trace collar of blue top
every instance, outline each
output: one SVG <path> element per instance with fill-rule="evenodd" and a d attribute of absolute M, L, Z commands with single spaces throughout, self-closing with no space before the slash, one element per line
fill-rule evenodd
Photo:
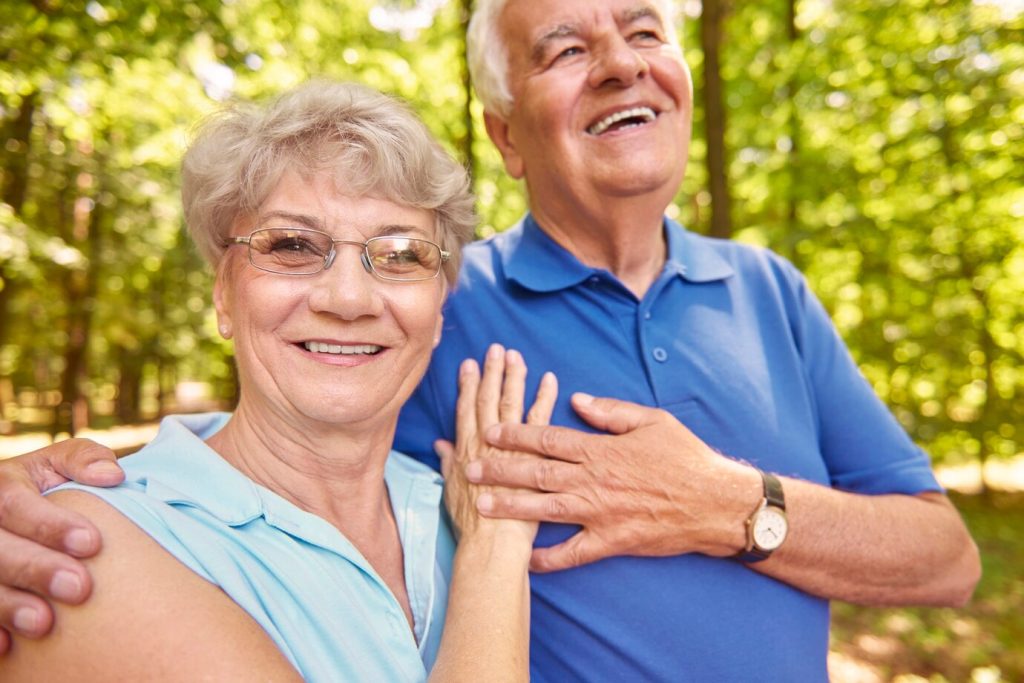
<path fill-rule="evenodd" d="M 595 275 L 608 272 L 585 265 L 543 231 L 530 213 L 514 229 L 499 236 L 498 245 L 505 273 L 509 279 L 528 289 L 539 292 L 551 292 L 572 287 Z M 666 218 L 663 223 L 668 245 L 668 257 L 665 270 L 693 283 L 708 282 L 729 278 L 734 272 L 733 267 L 714 250 L 712 241 L 690 233 L 676 222 Z"/>

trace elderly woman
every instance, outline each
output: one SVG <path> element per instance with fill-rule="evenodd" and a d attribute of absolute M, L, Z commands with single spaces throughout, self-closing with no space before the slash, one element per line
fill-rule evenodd
<path fill-rule="evenodd" d="M 115 490 L 68 485 L 52 496 L 60 505 L 88 516 L 102 531 L 105 550 L 89 564 L 98 588 L 87 605 L 59 609 L 53 637 L 40 641 L 18 639 L 2 668 L 11 679 L 84 680 L 265 680 L 379 681 L 526 679 L 527 675 L 528 561 L 536 524 L 479 518 L 459 467 L 445 466 L 456 485 L 448 493 L 451 516 L 462 537 L 457 550 L 441 509 L 441 480 L 433 471 L 390 449 L 399 409 L 419 382 L 442 330 L 441 306 L 456 273 L 460 248 L 473 233 L 472 201 L 463 169 L 440 149 L 419 120 L 400 104 L 365 87 L 319 82 L 291 91 L 265 108 L 237 108 L 207 123 L 183 160 L 183 197 L 187 221 L 196 246 L 217 271 L 213 296 L 221 335 L 234 341 L 241 393 L 235 413 L 169 417 L 150 446 L 123 460 L 127 481 Z M 472 360 L 462 368 L 458 427 L 461 459 L 489 455 L 476 434 L 498 420 L 521 421 L 525 367 L 519 354 L 491 348 L 482 375 Z M 546 423 L 557 389 L 547 376 L 528 419 Z"/>

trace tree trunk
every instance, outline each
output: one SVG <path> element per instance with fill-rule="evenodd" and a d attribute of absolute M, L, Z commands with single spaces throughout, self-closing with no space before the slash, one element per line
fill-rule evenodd
<path fill-rule="evenodd" d="M 720 63 L 724 19 L 727 12 L 726 3 L 721 0 L 704 0 L 701 20 L 701 40 L 704 57 L 704 97 L 707 156 L 708 187 L 711 197 L 711 219 L 710 234 L 717 237 L 728 238 L 732 235 L 731 212 L 731 202 L 727 174 L 727 160 L 725 136 L 727 126 Z"/>
<path fill-rule="evenodd" d="M 788 224 L 785 229 L 792 233 L 799 223 L 799 190 L 802 180 L 800 171 L 799 156 L 800 143 L 802 135 L 802 123 L 800 117 L 800 111 L 796 101 L 796 97 L 800 89 L 800 85 L 795 66 L 791 65 L 792 70 L 787 87 L 787 97 L 790 106 L 789 127 L 790 146 L 787 165 L 790 176 L 790 186 L 787 198 L 787 214 Z M 787 0 L 787 34 L 791 55 L 800 37 L 799 30 L 796 24 L 796 0 Z"/>
<path fill-rule="evenodd" d="M 141 394 L 141 386 L 143 363 L 138 353 L 121 348 L 118 355 L 120 361 L 116 407 L 116 413 L 119 424 L 129 424 L 138 422 L 140 418 L 139 406 Z"/>
<path fill-rule="evenodd" d="M 61 385 L 62 406 L 58 413 L 57 432 L 66 432 L 72 435 L 89 425 L 89 410 L 87 398 L 82 393 L 82 385 L 87 377 L 87 351 L 97 286 L 102 249 L 102 222 L 104 215 L 101 203 L 91 203 L 84 194 L 76 199 L 73 221 L 72 235 L 80 250 L 85 254 L 86 268 L 69 270 L 65 279 L 65 287 L 68 309 L 68 342 L 65 352 L 65 364 Z M 94 196 L 101 194 L 97 189 Z M 95 182 L 99 182 L 97 173 Z"/>
<path fill-rule="evenodd" d="M 464 97 L 464 107 L 463 114 L 465 130 L 465 134 L 459 142 L 471 183 L 475 183 L 475 176 L 476 166 L 474 152 L 474 120 L 472 112 L 473 95 L 468 63 L 468 48 L 466 38 L 468 25 L 472 10 L 472 0 L 461 0 L 460 17 L 461 34 L 463 37 L 462 82 Z"/>
<path fill-rule="evenodd" d="M 17 117 L 5 129 L 4 139 L 0 141 L 0 149 L 7 150 L 3 157 L 3 166 L 0 170 L 2 181 L 2 200 L 11 207 L 15 216 L 20 214 L 27 194 L 28 184 L 28 162 L 33 119 L 37 104 L 38 92 L 34 91 L 22 98 Z M 6 321 L 12 320 L 10 308 L 15 290 L 15 273 L 0 262 L 0 347 L 8 340 L 10 326 Z M 0 425 L 6 422 L 4 401 L 0 400 Z"/>

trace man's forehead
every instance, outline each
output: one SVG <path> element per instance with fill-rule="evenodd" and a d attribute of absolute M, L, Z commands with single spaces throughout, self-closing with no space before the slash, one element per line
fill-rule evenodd
<path fill-rule="evenodd" d="M 610 11 L 619 25 L 628 25 L 646 19 L 650 19 L 664 25 L 670 20 L 665 16 L 667 3 L 663 1 L 651 0 L 597 0 L 593 2 L 581 3 L 571 3 L 551 2 L 545 3 L 551 11 L 544 12 L 531 12 L 528 21 L 518 24 L 518 30 L 511 31 L 521 39 L 525 39 L 533 47 L 547 40 L 581 33 L 590 19 Z M 537 0 L 511 0 L 507 5 L 520 4 L 533 4 Z"/>

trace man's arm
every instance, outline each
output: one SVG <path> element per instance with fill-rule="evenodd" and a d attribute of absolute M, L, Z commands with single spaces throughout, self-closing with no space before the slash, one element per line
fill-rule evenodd
<path fill-rule="evenodd" d="M 0 462 L 0 655 L 6 652 L 10 644 L 9 630 L 24 636 L 39 637 L 48 633 L 53 623 L 53 612 L 43 597 L 68 604 L 79 604 L 90 595 L 92 581 L 85 565 L 74 558 L 90 558 L 100 550 L 101 538 L 98 529 L 84 516 L 42 497 L 40 493 L 70 479 L 95 486 L 115 486 L 124 478 L 112 451 L 89 440 L 74 439 L 55 444 L 25 455 Z"/>
<path fill-rule="evenodd" d="M 559 570 L 616 555 L 666 556 L 694 552 L 727 558 L 745 547 L 745 522 L 763 496 L 760 477 L 754 468 L 718 454 L 666 412 L 612 399 L 598 399 L 578 394 L 573 397 L 573 407 L 590 424 L 609 433 L 595 436 L 567 428 L 504 424 L 490 428 L 486 439 L 499 448 L 534 453 L 536 457 L 476 462 L 467 465 L 467 477 L 474 482 L 526 489 L 482 496 L 477 504 L 485 515 L 580 524 L 583 529 L 561 545 L 535 551 L 531 567 L 537 571 Z M 816 596 L 874 605 L 961 605 L 968 600 L 981 574 L 978 551 L 955 509 L 942 494 L 900 495 L 859 495 L 791 478 L 782 478 L 791 530 L 784 545 L 767 560 L 749 566 Z"/>
<path fill-rule="evenodd" d="M 30 681 L 191 680 L 241 680 L 298 681 L 302 679 L 262 628 L 224 593 L 180 563 L 113 508 L 87 492 L 72 491 L 56 493 L 50 498 L 63 509 L 89 517 L 102 532 L 105 541 L 103 551 L 85 562 L 98 583 L 92 598 L 82 606 L 57 606 L 57 622 L 50 637 L 39 640 L 16 638 L 2 668 L 6 680 Z"/>

